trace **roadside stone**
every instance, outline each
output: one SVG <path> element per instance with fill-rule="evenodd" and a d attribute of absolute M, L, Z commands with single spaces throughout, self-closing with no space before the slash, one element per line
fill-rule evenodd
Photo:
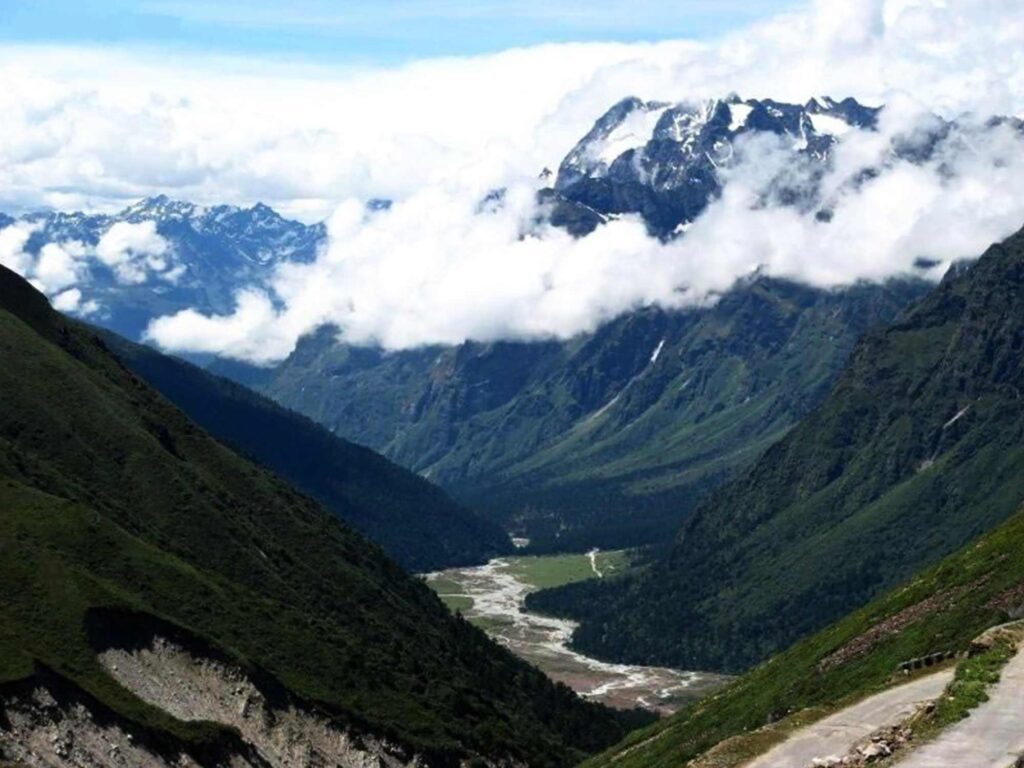
<path fill-rule="evenodd" d="M 824 758 L 816 758 L 812 763 L 812 768 L 834 768 L 843 764 L 844 760 L 843 758 L 836 755 L 832 755 Z"/>
<path fill-rule="evenodd" d="M 859 750 L 860 754 L 866 761 L 871 762 L 891 755 L 893 751 L 885 741 L 878 741 L 863 747 Z"/>

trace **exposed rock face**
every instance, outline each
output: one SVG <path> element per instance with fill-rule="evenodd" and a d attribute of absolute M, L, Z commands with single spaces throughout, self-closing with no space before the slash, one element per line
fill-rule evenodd
<path fill-rule="evenodd" d="M 554 188 L 561 197 L 606 215 L 640 213 L 653 234 L 667 238 L 695 219 L 722 190 L 721 170 L 735 162 L 737 139 L 758 135 L 773 136 L 792 150 L 794 162 L 808 162 L 813 167 L 826 165 L 840 136 L 851 128 L 874 130 L 879 110 L 852 100 L 813 99 L 804 105 L 782 103 L 771 100 L 744 100 L 734 95 L 724 99 L 671 104 L 627 98 L 613 106 L 565 158 L 559 168 Z M 808 191 L 778 188 L 774 191 L 788 202 L 800 205 Z"/>
<path fill-rule="evenodd" d="M 217 758 L 194 757 L 183 750 L 154 747 L 111 717 L 95 712 L 83 701 L 68 702 L 44 684 L 4 702 L 0 717 L 0 761 L 12 761 L 20 767 L 77 768 L 96 766 L 124 766 L 128 768 L 191 768 L 210 764 L 235 768 L 311 768 L 330 765 L 342 768 L 392 768 L 421 765 L 421 760 L 387 741 L 358 734 L 345 725 L 255 683 L 239 666 L 197 654 L 161 637 L 154 637 L 147 647 L 134 650 L 109 649 L 100 654 L 99 661 L 118 682 L 141 699 L 182 721 L 210 721 L 236 729 L 240 737 L 239 745 Z"/>
<path fill-rule="evenodd" d="M 75 703 L 68 706 L 60 704 L 48 688 L 41 685 L 27 694 L 5 702 L 0 724 L 0 759 L 21 766 L 56 768 L 80 768 L 95 766 L 124 766 L 134 768 L 191 768 L 200 765 L 184 753 L 174 758 L 158 754 L 147 746 L 136 744 L 134 737 L 117 724 L 100 722 L 85 704 Z M 246 768 L 252 764 L 239 757 L 231 768 Z"/>
<path fill-rule="evenodd" d="M 110 649 L 100 655 L 100 661 L 115 679 L 142 699 L 181 720 L 191 721 L 208 720 L 236 728 L 245 742 L 253 746 L 260 757 L 271 767 L 336 765 L 351 768 L 394 768 L 405 765 L 416 765 L 418 760 L 405 755 L 399 747 L 371 738 L 360 737 L 323 715 L 288 701 L 271 702 L 267 694 L 239 668 L 218 660 L 199 656 L 164 638 L 155 637 L 147 648 L 133 651 Z"/>

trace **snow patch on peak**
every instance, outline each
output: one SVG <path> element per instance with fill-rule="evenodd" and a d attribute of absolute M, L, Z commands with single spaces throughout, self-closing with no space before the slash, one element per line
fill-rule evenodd
<path fill-rule="evenodd" d="M 833 115 L 814 113 L 810 113 L 808 116 L 816 133 L 825 135 L 829 135 L 837 137 L 842 136 L 850 131 L 852 126 L 841 118 Z"/>
<path fill-rule="evenodd" d="M 668 107 L 664 105 L 655 106 L 644 104 L 635 109 L 602 139 L 591 144 L 588 148 L 589 159 L 608 165 L 625 152 L 644 146 L 651 140 L 662 114 Z"/>
<path fill-rule="evenodd" d="M 563 160 L 553 186 L 565 199 L 604 213 L 640 213 L 651 232 L 663 238 L 679 235 L 679 225 L 693 221 L 720 191 L 727 172 L 742 154 L 736 152 L 741 136 L 771 136 L 801 155 L 800 159 L 822 164 L 828 162 L 834 147 L 859 131 L 876 131 L 879 108 L 865 106 L 850 97 L 840 101 L 819 95 L 803 104 L 779 102 L 771 99 L 744 99 L 732 93 L 724 99 L 687 100 L 674 103 L 652 102 L 633 97 L 620 101 L 606 112 Z M 809 201 L 808 190 L 789 189 L 785 178 L 778 178 L 786 197 Z"/>
<path fill-rule="evenodd" d="M 744 103 L 729 104 L 729 108 L 731 120 L 729 128 L 730 132 L 736 132 L 745 126 L 748 119 L 754 107 Z"/>
<path fill-rule="evenodd" d="M 142 217 L 154 219 L 187 219 L 202 213 L 203 209 L 190 202 L 172 199 L 163 194 L 157 196 L 143 199 L 126 208 L 116 218 L 130 220 Z"/>

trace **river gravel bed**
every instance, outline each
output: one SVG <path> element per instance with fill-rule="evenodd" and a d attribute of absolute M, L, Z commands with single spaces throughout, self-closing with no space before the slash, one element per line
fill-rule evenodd
<path fill-rule="evenodd" d="M 444 580 L 458 585 L 457 593 L 445 589 L 445 596 L 458 595 L 472 599 L 473 606 L 462 611 L 466 618 L 484 629 L 497 641 L 542 670 L 551 678 L 569 685 L 583 697 L 621 708 L 643 707 L 663 714 L 667 714 L 721 686 L 728 678 L 712 673 L 602 662 L 572 650 L 568 645 L 576 625 L 572 621 L 525 612 L 524 599 L 535 588 L 516 577 L 508 558 L 499 558 L 479 567 L 451 569 L 426 575 L 427 582 Z"/>

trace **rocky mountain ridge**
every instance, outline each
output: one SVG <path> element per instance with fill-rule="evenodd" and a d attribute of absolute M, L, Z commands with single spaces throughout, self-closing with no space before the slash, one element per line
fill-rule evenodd
<path fill-rule="evenodd" d="M 76 305 L 67 307 L 75 313 L 136 341 L 152 319 L 190 307 L 206 313 L 227 313 L 233 309 L 236 292 L 242 288 L 264 286 L 275 266 L 283 262 L 311 262 L 327 237 L 324 224 L 309 225 L 286 219 L 262 203 L 249 208 L 227 205 L 204 207 L 162 195 L 138 201 L 116 214 L 47 211 L 0 220 L 0 228 L 19 227 L 26 234 L 23 250 L 29 260 L 38 260 L 48 247 L 58 246 L 66 256 L 59 282 L 40 274 L 35 283 L 54 299 L 66 290 L 76 289 L 81 295 Z"/>
<path fill-rule="evenodd" d="M 906 280 L 826 292 L 759 276 L 740 281 L 715 307 L 677 312 L 641 307 L 575 339 L 559 341 L 476 343 L 389 352 L 345 345 L 328 326 L 303 337 L 292 355 L 273 370 L 214 360 L 213 370 L 260 390 L 347 439 L 362 443 L 446 486 L 468 504 L 485 508 L 502 524 L 551 548 L 647 543 L 664 539 L 705 493 L 743 468 L 809 410 L 827 390 L 859 334 L 892 318 L 923 291 L 935 263 L 924 261 Z M 850 99 L 817 98 L 800 105 L 734 96 L 700 102 L 658 103 L 629 97 L 610 108 L 541 185 L 537 221 L 562 226 L 581 237 L 616 216 L 640 216 L 659 239 L 677 238 L 720 195 L 734 164 L 752 142 L 764 141 L 802 170 L 799 184 L 772 175 L 763 194 L 827 222 L 830 208 L 814 181 L 829 170 L 838 145 L 851 131 L 878 131 L 881 111 Z M 265 208 L 200 207 L 158 197 L 126 209 L 118 220 L 136 226 L 155 220 L 156 234 L 167 238 L 173 258 L 189 262 L 178 279 L 123 285 L 108 270 L 98 284 L 100 310 L 88 319 L 135 339 L 151 318 L 192 306 L 204 312 L 230 312 L 239 286 L 261 286 L 277 263 L 312 258 L 325 230 L 285 221 Z M 957 122 L 934 119 L 921 135 L 893 139 L 888 155 L 921 163 L 931 158 L 937 142 L 959 130 Z M 72 237 L 89 217 L 56 215 L 30 241 L 37 248 L 46 236 Z M 367 205 L 368 213 L 387 211 L 390 201 L 376 199 Z M 502 205 L 499 191 L 482 206 Z M 102 236 L 96 219 L 92 240 Z"/>
<path fill-rule="evenodd" d="M 733 164 L 740 142 L 753 136 L 774 136 L 791 151 L 795 162 L 805 161 L 824 166 L 829 160 L 836 142 L 851 129 L 876 130 L 880 108 L 863 106 L 851 97 L 839 102 L 826 98 L 815 98 L 803 105 L 753 99 L 744 100 L 735 95 L 726 98 L 674 104 L 644 101 L 635 97 L 624 99 L 609 109 L 561 162 L 553 188 L 560 197 L 607 215 L 640 214 L 653 234 L 663 238 L 681 234 L 722 190 L 722 170 Z"/>

